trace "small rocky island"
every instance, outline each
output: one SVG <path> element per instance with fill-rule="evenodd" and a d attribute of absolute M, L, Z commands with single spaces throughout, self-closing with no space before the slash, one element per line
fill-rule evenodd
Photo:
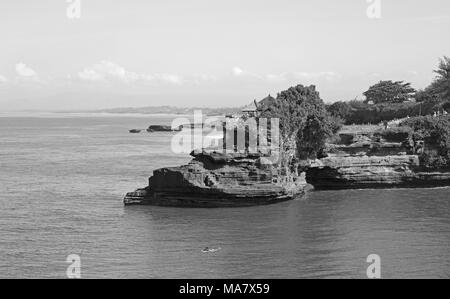
<path fill-rule="evenodd" d="M 291 176 L 288 180 L 284 177 L 280 177 L 277 169 L 264 154 L 254 154 L 248 155 L 236 153 L 225 153 L 199 151 L 191 154 L 194 158 L 188 165 L 170 168 L 164 168 L 155 170 L 150 178 L 148 187 L 128 193 L 124 200 L 125 204 L 146 204 L 164 206 L 199 207 L 230 207 L 260 205 L 276 203 L 292 199 L 303 195 L 307 186 L 304 176 Z"/>
<path fill-rule="evenodd" d="M 168 132 L 179 131 L 182 129 L 180 128 L 172 128 L 171 126 L 165 125 L 151 125 L 145 130 L 150 133 L 155 132 Z"/>
<path fill-rule="evenodd" d="M 309 189 L 326 190 L 376 188 L 450 186 L 450 116 L 407 118 L 391 128 L 376 125 L 370 130 L 345 132 L 348 127 L 343 127 L 341 119 L 332 116 L 326 108 L 314 86 L 307 87 L 298 85 L 280 93 L 274 98 L 270 96 L 245 108 L 242 115 L 233 121 L 232 133 L 229 137 L 230 127 L 223 130 L 222 148 L 194 150 L 191 154 L 193 158 L 189 165 L 154 170 L 147 187 L 125 194 L 124 205 L 132 204 L 189 207 L 233 207 L 271 204 L 302 197 Z M 268 130 L 264 136 L 258 135 L 264 119 L 269 119 L 270 129 L 274 127 L 273 118 L 279 130 L 279 136 Z M 250 136 L 258 134 L 256 147 L 250 148 Z M 240 129 L 245 142 L 239 146 L 236 135 Z M 268 141 L 265 147 L 260 144 L 265 137 Z M 256 123 L 256 128 L 251 128 L 251 123 Z"/>

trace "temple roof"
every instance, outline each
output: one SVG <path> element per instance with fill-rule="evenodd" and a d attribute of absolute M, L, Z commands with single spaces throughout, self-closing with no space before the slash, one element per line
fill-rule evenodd
<path fill-rule="evenodd" d="M 269 94 L 269 95 L 260 101 L 258 102 L 254 101 L 242 109 L 242 112 L 252 112 L 261 111 L 270 106 L 277 100 Z"/>
<path fill-rule="evenodd" d="M 276 100 L 276 99 L 269 94 L 268 96 L 261 100 L 258 104 L 258 106 L 259 110 L 263 110 L 268 107 L 272 105 Z"/>
<path fill-rule="evenodd" d="M 253 102 L 242 109 L 242 112 L 252 112 L 257 111 L 257 108 L 255 103 L 253 100 Z"/>

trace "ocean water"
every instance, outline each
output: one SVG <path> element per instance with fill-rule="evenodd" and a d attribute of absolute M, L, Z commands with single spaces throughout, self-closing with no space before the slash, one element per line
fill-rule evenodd
<path fill-rule="evenodd" d="M 0 117 L 0 278 L 66 278 L 67 255 L 76 254 L 81 257 L 81 274 L 83 278 L 366 278 L 367 255 L 378 254 L 381 259 L 381 274 L 383 278 L 450 278 L 450 188 L 426 189 L 360 190 L 309 193 L 306 198 L 270 206 L 223 209 L 185 209 L 144 206 L 124 207 L 121 198 L 127 192 L 146 185 L 148 177 L 156 168 L 187 163 L 191 157 L 171 153 L 170 147 L 171 133 L 154 133 L 128 134 L 130 128 L 145 128 L 151 124 L 170 124 L 172 117 L 165 116 L 47 115 Z M 214 253 L 201 253 L 205 246 L 222 248 Z"/>

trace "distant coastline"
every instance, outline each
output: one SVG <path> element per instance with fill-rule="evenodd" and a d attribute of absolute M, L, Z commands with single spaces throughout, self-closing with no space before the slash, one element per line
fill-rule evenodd
<path fill-rule="evenodd" d="M 204 115 L 222 115 L 239 113 L 242 109 L 242 107 L 220 107 L 216 108 L 204 107 L 185 107 L 163 106 L 148 106 L 144 107 L 127 107 L 104 109 L 85 111 L 77 111 L 80 112 L 100 113 L 121 114 L 155 114 L 178 115 L 184 115 L 193 114 L 197 110 L 201 110 Z"/>
<path fill-rule="evenodd" d="M 149 106 L 145 107 L 127 107 L 90 110 L 61 110 L 47 111 L 29 110 L 5 112 L 0 112 L 0 117 L 120 117 L 137 117 L 160 116 L 174 117 L 181 116 L 191 116 L 197 110 L 201 110 L 203 115 L 210 116 L 221 116 L 229 114 L 235 114 L 241 111 L 242 107 L 215 108 L 203 107 L 189 107 L 157 106 Z"/>
<path fill-rule="evenodd" d="M 124 117 L 143 118 L 155 116 L 156 117 L 179 117 L 184 115 L 180 114 L 168 113 L 147 113 L 149 114 L 141 113 L 119 113 L 97 112 L 80 112 L 60 111 L 54 112 L 56 111 L 45 112 L 47 111 L 15 111 L 13 112 L 0 112 L 0 118 L 64 118 L 70 118 L 93 117 Z M 190 116 L 187 114 L 184 116 Z"/>

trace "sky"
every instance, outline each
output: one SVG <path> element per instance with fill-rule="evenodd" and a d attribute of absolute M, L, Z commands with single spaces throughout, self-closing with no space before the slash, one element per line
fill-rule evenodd
<path fill-rule="evenodd" d="M 297 84 L 314 84 L 326 102 L 359 98 L 369 86 L 383 80 L 404 80 L 412 83 L 415 88 L 424 88 L 434 79 L 433 71 L 442 55 L 450 56 L 450 1 L 442 0 L 184 0 L 1 0 L 0 5 L 0 111 L 29 110 L 75 110 L 166 105 L 183 106 L 223 107 L 242 106 Z"/>

